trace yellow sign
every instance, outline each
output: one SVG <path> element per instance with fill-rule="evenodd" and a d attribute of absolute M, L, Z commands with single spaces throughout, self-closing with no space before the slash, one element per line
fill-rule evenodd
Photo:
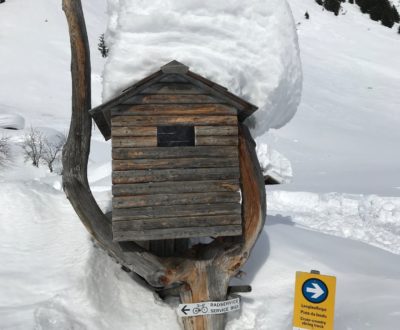
<path fill-rule="evenodd" d="M 310 329 L 315 330 L 334 330 L 334 313 L 335 301 L 336 279 L 335 277 L 311 273 L 301 272 L 297 272 L 296 277 L 293 324 L 293 330 L 306 330 Z"/>

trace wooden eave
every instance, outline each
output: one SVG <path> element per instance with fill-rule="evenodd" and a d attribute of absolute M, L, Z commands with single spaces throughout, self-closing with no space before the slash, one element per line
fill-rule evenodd
<path fill-rule="evenodd" d="M 107 140 L 111 138 L 111 112 L 112 108 L 120 104 L 144 90 L 153 84 L 158 82 L 164 78 L 171 75 L 180 76 L 190 83 L 202 89 L 207 93 L 234 107 L 238 110 L 238 118 L 241 122 L 251 115 L 257 110 L 256 106 L 229 92 L 226 88 L 211 81 L 189 70 L 188 67 L 181 63 L 176 61 L 172 61 L 164 66 L 158 71 L 139 81 L 125 90 L 123 90 L 121 94 L 114 98 L 99 106 L 89 110 L 90 115 L 92 116 L 98 127 L 105 138 Z"/>

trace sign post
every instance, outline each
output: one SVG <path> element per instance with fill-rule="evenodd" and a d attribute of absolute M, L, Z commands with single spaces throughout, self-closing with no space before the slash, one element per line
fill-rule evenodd
<path fill-rule="evenodd" d="M 314 271 L 310 273 L 304 272 L 297 272 L 296 276 L 293 325 L 293 330 L 306 330 L 310 329 L 314 330 L 318 329 L 325 330 L 334 330 L 334 312 L 335 300 L 336 278 L 332 276 L 321 275 L 317 272 Z"/>

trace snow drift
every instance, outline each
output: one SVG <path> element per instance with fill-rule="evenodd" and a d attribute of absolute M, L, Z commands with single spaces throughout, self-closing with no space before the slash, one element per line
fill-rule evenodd
<path fill-rule="evenodd" d="M 8 129 L 12 129 L 19 130 L 24 128 L 25 124 L 25 120 L 21 115 L 13 113 L 0 113 L 0 128 Z"/>
<path fill-rule="evenodd" d="M 256 135 L 260 135 L 270 128 L 279 128 L 289 121 L 295 113 L 300 99 L 301 87 L 301 70 L 296 32 L 290 9 L 286 1 L 278 0 L 225 1 L 199 0 L 182 1 L 176 0 L 159 0 L 148 2 L 137 0 L 109 0 L 109 20 L 106 41 L 110 49 L 109 57 L 105 67 L 103 100 L 109 99 L 131 84 L 155 71 L 168 62 L 175 59 L 189 66 L 192 71 L 204 76 L 226 87 L 235 94 L 258 106 L 255 131 Z"/>

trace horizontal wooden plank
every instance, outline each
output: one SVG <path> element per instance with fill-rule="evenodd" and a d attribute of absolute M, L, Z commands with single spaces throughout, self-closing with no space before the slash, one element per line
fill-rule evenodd
<path fill-rule="evenodd" d="M 214 168 L 181 169 L 138 170 L 124 171 L 113 171 L 112 176 L 112 180 L 113 184 L 136 183 L 151 182 L 174 181 L 186 181 L 191 180 L 195 181 L 208 180 L 215 180 L 238 179 L 240 174 L 239 171 L 239 167 Z"/>
<path fill-rule="evenodd" d="M 153 136 L 135 137 L 114 137 L 112 140 L 112 147 L 115 148 L 128 148 L 149 147 L 156 147 L 157 145 L 157 135 Z"/>
<path fill-rule="evenodd" d="M 126 221 L 117 221 L 113 222 L 112 227 L 114 231 L 144 230 L 152 229 L 171 228 L 198 227 L 205 227 L 221 225 L 231 225 L 233 224 L 240 225 L 242 221 L 242 218 L 240 214 L 225 214 L 227 215 L 213 216 L 181 217 L 166 218 L 130 220 Z"/>
<path fill-rule="evenodd" d="M 128 116 L 122 115 L 112 117 L 112 130 L 114 127 L 137 126 L 149 126 L 172 125 L 194 125 L 198 126 L 203 125 L 221 125 L 225 126 L 228 125 L 237 125 L 237 116 L 227 115 L 222 116 L 220 115 L 203 115 L 192 115 L 170 116 L 166 116 L 162 115 L 158 116 Z"/>
<path fill-rule="evenodd" d="M 216 103 L 222 103 L 223 101 L 214 97 L 210 95 L 198 94 L 138 94 L 126 100 L 124 100 L 123 104 L 169 104 L 173 103 L 180 104 L 187 104 Z"/>
<path fill-rule="evenodd" d="M 226 105 L 220 104 L 160 104 L 156 104 L 127 105 L 124 104 L 116 106 L 112 109 L 112 116 L 116 116 L 120 115 L 129 116 L 129 115 L 136 116 L 142 116 L 173 115 L 177 116 L 188 115 L 237 115 L 237 110 L 234 108 Z"/>
<path fill-rule="evenodd" d="M 234 180 L 206 181 L 175 181 L 157 182 L 134 184 L 121 184 L 112 186 L 112 192 L 114 196 L 119 196 L 151 194 L 174 193 L 207 192 L 230 191 L 238 191 L 240 188 L 238 179 Z"/>
<path fill-rule="evenodd" d="M 185 193 L 163 194 L 145 195 L 127 196 L 113 197 L 112 202 L 113 208 L 130 208 L 147 206 L 168 205 L 197 204 L 220 203 L 239 203 L 241 197 L 239 192 L 204 192 L 200 193 Z"/>
<path fill-rule="evenodd" d="M 137 231 L 117 231 L 113 232 L 113 241 L 147 240 L 168 239 L 176 238 L 201 237 L 205 237 L 209 236 L 213 237 L 228 236 L 237 236 L 241 235 L 242 231 L 242 227 L 239 225 L 228 225 L 224 226 L 204 227 L 169 228 Z"/>
<path fill-rule="evenodd" d="M 227 145 L 233 146 L 237 146 L 238 144 L 238 136 L 196 136 L 195 142 L 196 146 L 229 146 Z"/>
<path fill-rule="evenodd" d="M 221 136 L 219 135 L 226 136 L 224 135 L 230 136 L 234 135 L 238 136 L 238 127 L 236 126 L 195 126 L 195 135 L 198 136 Z"/>
<path fill-rule="evenodd" d="M 116 137 L 123 137 L 128 136 L 132 137 L 137 136 L 157 136 L 157 128 L 156 126 L 152 127 L 148 126 L 143 126 L 145 127 L 114 127 L 111 133 L 113 138 Z"/>
<path fill-rule="evenodd" d="M 120 160 L 112 160 L 112 167 L 114 171 L 128 170 L 147 169 L 157 169 L 180 168 L 198 168 L 221 167 L 231 167 L 238 166 L 239 162 L 237 157 L 227 158 L 183 158 L 161 159 L 142 159 Z"/>
<path fill-rule="evenodd" d="M 160 79 L 159 82 L 162 83 L 189 83 L 189 80 L 182 75 L 178 74 L 168 74 Z"/>
<path fill-rule="evenodd" d="M 195 146 L 193 147 L 188 147 L 148 148 L 126 149 L 128 148 L 113 148 L 112 153 L 113 159 L 160 159 L 183 158 L 200 158 L 229 157 L 234 158 L 238 157 L 238 147 L 234 146 L 227 146 L 223 147 L 219 146 Z"/>
<path fill-rule="evenodd" d="M 204 90 L 200 88 L 199 87 L 189 83 L 156 83 L 152 85 L 140 92 L 143 94 L 204 94 Z"/>
<path fill-rule="evenodd" d="M 124 209 L 113 209 L 112 221 L 122 221 L 139 219 L 166 218 L 184 216 L 208 216 L 213 215 L 236 214 L 241 214 L 241 204 L 237 203 L 220 203 L 218 204 L 204 204 L 184 205 L 180 205 L 178 208 L 176 205 L 168 206 L 157 206 L 136 208 Z"/>

